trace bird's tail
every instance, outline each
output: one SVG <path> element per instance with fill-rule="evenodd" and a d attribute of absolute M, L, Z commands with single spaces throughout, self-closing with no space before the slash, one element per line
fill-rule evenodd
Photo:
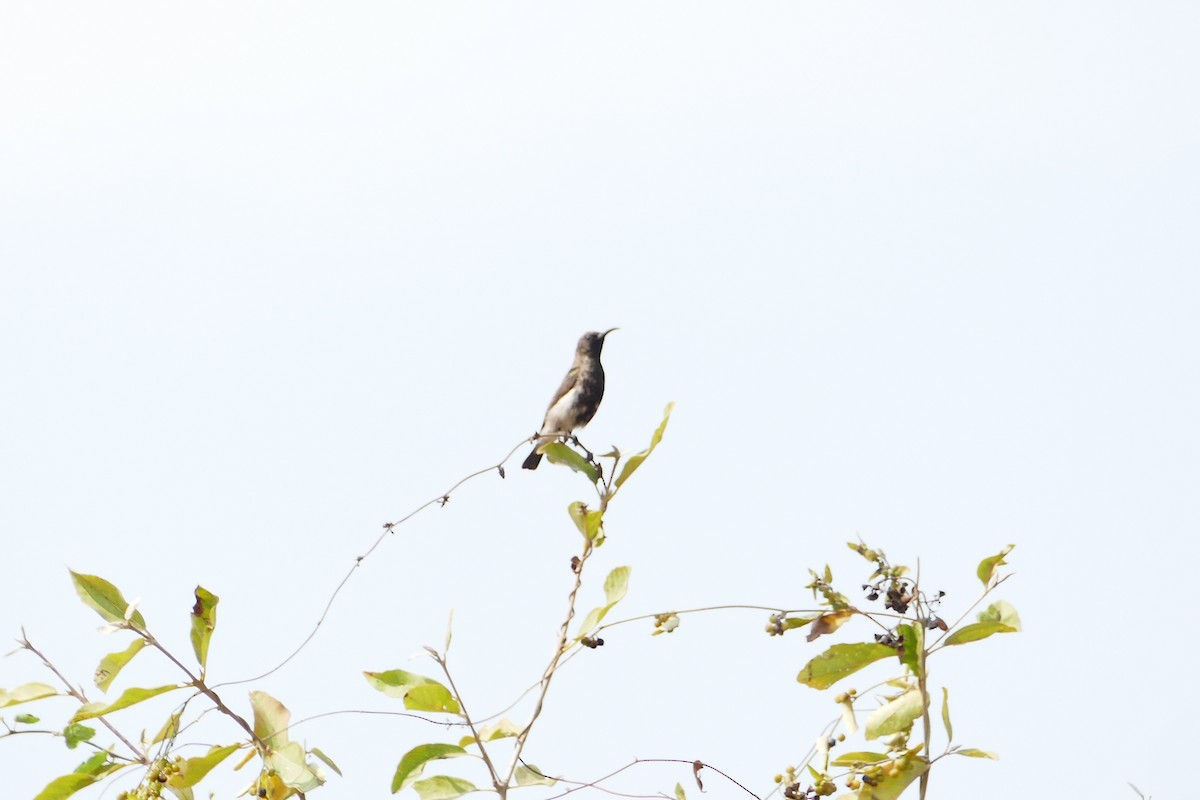
<path fill-rule="evenodd" d="M 540 463 L 544 455 L 538 451 L 538 447 L 536 444 L 535 447 L 524 461 L 522 467 L 529 470 L 536 470 Z"/>

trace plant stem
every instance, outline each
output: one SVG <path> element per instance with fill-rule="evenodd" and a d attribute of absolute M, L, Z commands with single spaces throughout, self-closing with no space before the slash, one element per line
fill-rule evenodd
<path fill-rule="evenodd" d="M 147 631 L 134 630 L 145 639 L 147 643 L 159 651 L 181 670 L 189 678 L 189 684 L 209 698 L 220 712 L 231 718 L 249 735 L 259 752 L 265 755 L 269 748 L 265 741 L 257 734 L 246 720 L 228 707 L 224 703 L 214 690 L 208 687 L 204 680 L 194 674 Z"/>
<path fill-rule="evenodd" d="M 42 662 L 45 667 L 55 674 L 71 696 L 83 704 L 89 702 L 83 692 L 72 685 L 54 665 L 48 660 L 44 654 L 31 644 L 22 629 L 22 637 L 19 642 L 21 646 L 36 655 Z M 103 716 L 96 718 L 103 725 L 135 754 L 137 763 L 146 765 L 150 763 L 146 754 L 133 744 Z"/>
<path fill-rule="evenodd" d="M 575 574 L 575 580 L 569 595 L 567 614 L 561 625 L 554 653 L 542 676 L 534 709 L 528 722 L 517 736 L 510 762 L 502 783 L 496 786 L 501 800 L 505 800 L 508 786 L 511 782 L 519 763 L 524 746 L 534 724 L 541 714 L 551 681 L 566 650 L 569 636 L 569 626 L 574 617 L 577 596 L 582 584 L 584 568 L 593 550 L 591 542 L 586 541 Z M 601 510 L 606 506 L 605 498 L 602 497 Z"/>
<path fill-rule="evenodd" d="M 465 700 L 457 688 L 446 663 L 445 656 L 434 653 L 434 658 L 441 668 L 458 703 L 464 718 L 471 731 L 473 739 L 479 747 L 482 758 L 488 769 L 497 792 L 503 794 L 501 781 L 487 750 L 484 742 L 478 732 L 466 707 Z"/>
<path fill-rule="evenodd" d="M 926 762 L 926 767 L 920 776 L 919 787 L 919 794 L 920 800 L 925 800 L 930 776 L 929 766 L 931 754 L 931 722 L 929 710 L 930 700 L 927 688 L 927 660 L 929 649 L 925 643 L 924 621 L 928 612 L 920 600 L 919 581 L 918 571 L 918 583 L 914 590 L 916 601 L 916 620 L 912 623 L 922 627 L 920 639 L 921 645 L 918 662 L 919 669 L 918 676 L 918 685 L 922 700 L 922 712 L 923 740 Z"/>

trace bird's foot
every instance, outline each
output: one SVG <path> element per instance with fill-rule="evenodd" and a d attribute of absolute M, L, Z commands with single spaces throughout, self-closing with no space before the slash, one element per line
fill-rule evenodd
<path fill-rule="evenodd" d="M 569 440 L 579 448 L 584 451 L 587 460 L 595 467 L 600 478 L 603 478 L 603 467 L 591 451 L 579 440 L 577 436 L 572 435 Z"/>

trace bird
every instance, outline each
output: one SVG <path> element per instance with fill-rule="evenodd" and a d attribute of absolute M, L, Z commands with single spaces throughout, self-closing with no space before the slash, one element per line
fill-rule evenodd
<path fill-rule="evenodd" d="M 602 333 L 588 332 L 582 335 L 577 344 L 573 363 L 553 397 L 548 407 L 533 450 L 521 465 L 526 469 L 536 470 L 544 455 L 538 450 L 542 445 L 559 437 L 571 436 L 575 429 L 584 427 L 593 418 L 603 397 L 605 385 L 605 375 L 600 359 L 601 352 L 606 336 L 617 329 L 613 328 Z"/>

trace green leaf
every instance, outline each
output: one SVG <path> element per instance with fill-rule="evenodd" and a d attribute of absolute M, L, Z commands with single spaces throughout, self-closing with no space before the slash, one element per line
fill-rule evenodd
<path fill-rule="evenodd" d="M 918 678 L 922 677 L 921 658 L 924 645 L 924 630 L 923 626 L 911 624 L 901 624 L 896 627 L 903 637 L 903 644 L 900 656 L 901 662 L 908 667 L 912 674 Z"/>
<path fill-rule="evenodd" d="M 599 510 L 589 510 L 586 504 L 580 501 L 575 501 L 569 505 L 568 512 L 582 535 L 589 541 L 595 541 L 602 528 L 603 512 Z"/>
<path fill-rule="evenodd" d="M 176 710 L 168 719 L 149 744 L 155 744 L 173 738 L 178 734 L 182 712 Z"/>
<path fill-rule="evenodd" d="M 860 796 L 874 800 L 897 800 L 907 788 L 923 774 L 928 770 L 929 764 L 926 759 L 916 756 L 911 756 L 907 766 L 901 769 L 899 774 L 895 777 L 887 777 L 887 769 L 884 770 L 883 775 L 874 786 L 869 787 L 863 786 L 864 790 L 869 788 L 869 792 L 865 792 Z M 900 762 L 894 762 L 896 767 L 900 767 Z"/>
<path fill-rule="evenodd" d="M 78 774 L 98 775 L 103 773 L 108 762 L 108 751 L 98 751 L 77 766 L 74 772 Z"/>
<path fill-rule="evenodd" d="M 782 620 L 782 624 L 785 630 L 789 630 L 799 628 L 809 624 L 818 619 L 824 615 L 817 615 L 808 617 L 788 617 Z"/>
<path fill-rule="evenodd" d="M 545 775 L 533 764 L 524 765 L 518 766 L 514 774 L 515 782 L 517 786 L 542 785 L 548 786 L 552 786 L 558 783 L 556 779 Z"/>
<path fill-rule="evenodd" d="M 372 687 L 388 696 L 403 699 L 408 710 L 461 714 L 461 709 L 459 703 L 445 686 L 431 679 L 401 670 L 391 670 L 382 672 L 363 672 Z"/>
<path fill-rule="evenodd" d="M 307 763 L 304 748 L 297 742 L 288 742 L 281 747 L 273 748 L 262 761 L 268 770 L 273 770 L 285 785 L 302 793 L 312 791 L 324 783 L 312 766 Z"/>
<path fill-rule="evenodd" d="M 114 585 L 100 577 L 69 571 L 76 590 L 83 602 L 97 612 L 102 618 L 111 623 L 126 623 L 125 615 L 129 612 L 129 604 L 118 589 Z M 135 629 L 145 631 L 145 621 L 140 612 L 134 610 L 130 615 L 128 622 Z"/>
<path fill-rule="evenodd" d="M 842 754 L 831 762 L 831 766 L 848 767 L 852 767 L 857 764 L 862 763 L 867 765 L 888 760 L 888 755 L 880 753 L 861 751 L 856 751 Z"/>
<path fill-rule="evenodd" d="M 90 740 L 96 733 L 95 729 L 78 723 L 67 724 L 63 731 L 63 735 L 68 749 L 74 749 L 81 742 Z"/>
<path fill-rule="evenodd" d="M 1014 628 L 999 622 L 982 622 L 967 625 L 953 632 L 945 641 L 945 645 L 958 645 L 984 639 L 998 633 L 1017 632 Z"/>
<path fill-rule="evenodd" d="M 941 715 L 947 735 L 948 742 L 953 741 L 953 732 L 950 715 L 948 699 L 948 688 L 943 687 L 943 705 Z"/>
<path fill-rule="evenodd" d="M 871 740 L 907 729 L 915 719 L 921 716 L 924 706 L 922 695 L 918 688 L 912 688 L 874 711 L 865 720 L 865 738 Z"/>
<path fill-rule="evenodd" d="M 0 708 L 16 705 L 48 697 L 58 695 L 57 689 L 44 683 L 30 682 L 19 686 L 11 690 L 0 689 Z"/>
<path fill-rule="evenodd" d="M 595 465 L 586 459 L 580 454 L 562 442 L 552 442 L 539 447 L 550 463 L 566 465 L 574 471 L 585 475 L 593 484 L 599 480 L 599 474 Z"/>
<path fill-rule="evenodd" d="M 1021 631 L 1021 625 L 1019 616 L 1015 608 L 1006 601 L 1000 600 L 992 604 L 986 609 L 978 614 L 978 621 L 983 622 L 997 622 L 1009 627 L 1014 631 Z"/>
<path fill-rule="evenodd" d="M 105 656 L 101 661 L 94 673 L 94 684 L 103 691 L 107 692 L 113 681 L 124 667 L 142 650 L 146 643 L 144 639 L 138 638 L 133 640 L 125 650 L 112 653 Z"/>
<path fill-rule="evenodd" d="M 84 788 L 96 782 L 99 778 L 93 775 L 78 773 L 74 773 L 54 778 L 33 800 L 64 800 Z"/>
<path fill-rule="evenodd" d="M 15 723 L 28 724 L 35 724 L 39 722 L 41 718 L 30 714 L 23 713 L 15 715 L 14 719 Z"/>
<path fill-rule="evenodd" d="M 138 688 L 132 688 L 125 690 L 117 700 L 109 704 L 94 702 L 83 705 L 71 719 L 71 722 L 78 722 L 84 720 L 103 716 L 139 703 L 156 696 L 181 688 L 179 685 L 168 685 L 148 689 Z"/>
<path fill-rule="evenodd" d="M 630 457 L 626 462 L 620 474 L 615 481 L 615 487 L 619 489 L 639 467 L 660 443 L 668 423 L 671 414 L 674 408 L 674 402 L 667 405 L 664 411 L 664 418 L 652 436 L 651 442 L 646 449 Z"/>
<path fill-rule="evenodd" d="M 421 800 L 453 800 L 466 794 L 477 791 L 476 787 L 468 781 L 458 778 L 447 776 L 437 776 L 415 782 L 412 786 L 417 792 Z"/>
<path fill-rule="evenodd" d="M 459 714 L 461 709 L 459 704 L 449 689 L 439 684 L 427 684 L 411 688 L 404 699 L 405 706 L 408 710 L 427 712 Z"/>
<path fill-rule="evenodd" d="M 320 749 L 316 747 L 309 748 L 309 753 L 317 758 L 321 761 L 338 775 L 342 777 L 342 772 L 336 763 Z"/>
<path fill-rule="evenodd" d="M 206 667 L 209 644 L 216 624 L 216 607 L 219 601 L 218 597 L 198 585 L 194 591 L 195 601 L 191 614 L 191 641 L 195 655 L 203 673 Z"/>
<path fill-rule="evenodd" d="M 606 604 L 591 610 L 578 629 L 575 641 L 579 640 L 593 632 L 607 614 L 627 593 L 629 577 L 631 572 L 631 566 L 621 566 L 612 570 L 607 577 L 604 585 Z"/>
<path fill-rule="evenodd" d="M 253 729 L 255 734 L 270 747 L 280 748 L 289 742 L 290 711 L 279 701 L 264 691 L 250 691 L 250 700 L 253 713 Z"/>
<path fill-rule="evenodd" d="M 993 760 L 999 760 L 999 755 L 993 752 L 974 748 L 962 748 L 951 751 L 952 753 L 973 758 L 981 758 Z"/>
<path fill-rule="evenodd" d="M 433 743 L 420 745 L 407 752 L 401 759 L 394 774 L 391 785 L 391 792 L 394 794 L 414 783 L 421 775 L 426 764 L 430 761 L 458 757 L 467 755 L 467 751 L 461 746 Z"/>
<path fill-rule="evenodd" d="M 985 588 L 990 587 L 995 574 L 996 568 L 1007 563 L 1004 559 L 1016 546 L 1009 544 L 996 555 L 987 557 L 980 562 L 977 568 L 977 575 Z"/>
<path fill-rule="evenodd" d="M 237 745 L 212 746 L 205 755 L 186 759 L 178 763 L 179 771 L 170 775 L 166 785 L 176 790 L 194 786 L 200 782 L 209 772 L 230 755 L 239 749 Z"/>
<path fill-rule="evenodd" d="M 677 782 L 675 787 L 674 794 L 675 800 L 686 800 L 686 795 L 680 783 Z"/>
<path fill-rule="evenodd" d="M 808 662 L 798 675 L 797 680 L 801 683 L 816 689 L 826 689 L 838 681 L 877 661 L 890 656 L 896 656 L 896 650 L 887 646 L 874 643 L 835 644 Z"/>

